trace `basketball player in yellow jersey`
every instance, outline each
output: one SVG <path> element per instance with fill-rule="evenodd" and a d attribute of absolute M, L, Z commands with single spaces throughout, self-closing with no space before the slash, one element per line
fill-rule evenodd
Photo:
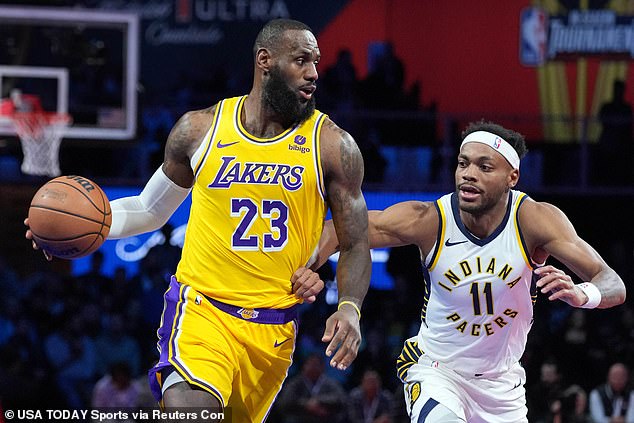
<path fill-rule="evenodd" d="M 247 96 L 224 100 L 209 109 L 186 113 L 171 130 L 165 148 L 164 162 L 138 196 L 112 200 L 113 219 L 109 238 L 122 238 L 161 227 L 192 190 L 191 210 L 181 262 L 165 295 L 165 306 L 158 333 L 160 360 L 150 372 L 150 382 L 155 396 L 166 408 L 188 411 L 187 407 L 230 408 L 234 422 L 264 422 L 288 372 L 295 344 L 297 303 L 318 293 L 319 287 L 307 268 L 319 240 L 327 207 L 331 209 L 341 252 L 337 270 L 339 310 L 327 319 L 323 339 L 332 366 L 344 371 L 356 357 L 360 341 L 359 313 L 369 284 L 370 263 L 366 205 L 361 190 L 364 163 L 354 139 L 313 107 L 320 52 L 315 37 L 306 25 L 293 20 L 274 20 L 264 26 L 254 44 L 255 69 L 253 87 Z"/>
<path fill-rule="evenodd" d="M 193 168 L 195 176 L 194 195 L 200 198 L 192 204 L 186 239 L 205 239 L 204 243 L 186 241 L 176 275 L 177 280 L 216 300 L 253 309 L 264 308 L 282 309 L 295 305 L 298 298 L 289 294 L 289 277 L 298 266 L 307 263 L 319 237 L 326 210 L 321 181 L 320 147 L 319 138 L 326 115 L 315 112 L 302 123 L 292 126 L 276 137 L 262 138 L 250 135 L 239 120 L 249 96 L 224 99 L 215 108 L 213 128 L 207 135 L 194 156 Z M 231 284 L 226 284 L 226 266 L 232 267 Z M 254 290 L 253 280 L 259 280 L 258 289 Z"/>

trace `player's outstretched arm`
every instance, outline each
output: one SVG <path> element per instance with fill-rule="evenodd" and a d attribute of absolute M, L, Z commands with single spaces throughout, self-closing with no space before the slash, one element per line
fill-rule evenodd
<path fill-rule="evenodd" d="M 357 145 L 350 135 L 338 127 L 328 119 L 321 131 L 321 144 L 322 162 L 328 203 L 332 214 L 340 252 L 337 274 L 339 297 L 339 309 L 327 320 L 325 332 L 322 341 L 329 343 L 326 349 L 326 354 L 332 357 L 330 365 L 341 370 L 345 369 L 356 357 L 361 338 L 359 322 L 361 307 L 369 285 L 371 262 L 368 241 L 368 220 L 366 204 L 361 189 L 363 177 L 363 160 Z"/>
<path fill-rule="evenodd" d="M 370 248 L 386 248 L 414 244 L 424 249 L 426 239 L 435 239 L 438 221 L 432 202 L 406 201 L 391 206 L 383 210 L 368 210 L 368 236 Z M 312 269 L 318 269 L 333 254 L 339 250 L 339 243 L 333 221 L 329 220 L 325 222 L 314 263 L 310 265 Z"/>
<path fill-rule="evenodd" d="M 533 246 L 534 255 L 541 256 L 552 255 L 578 276 L 584 283 L 575 285 L 570 276 L 561 270 L 549 265 L 535 270 L 540 277 L 537 286 L 544 293 L 549 293 L 549 300 L 562 300 L 575 307 L 592 308 L 608 308 L 624 303 L 626 294 L 625 286 L 621 278 L 588 243 L 579 237 L 570 221 L 560 209 L 548 203 L 538 203 L 528 199 L 520 210 L 520 224 L 529 246 Z"/>
<path fill-rule="evenodd" d="M 126 197 L 110 201 L 113 215 L 111 228 L 108 239 L 116 239 L 156 230 L 165 224 L 169 218 L 189 194 L 194 178 L 193 172 L 190 162 L 190 158 L 200 144 L 212 121 L 214 107 L 206 110 L 189 112 L 179 119 L 169 134 L 166 144 L 163 164 L 152 176 L 140 194 L 136 196 Z"/>

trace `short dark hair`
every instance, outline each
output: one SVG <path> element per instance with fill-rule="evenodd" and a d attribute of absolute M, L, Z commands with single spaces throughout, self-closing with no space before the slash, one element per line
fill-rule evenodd
<path fill-rule="evenodd" d="M 288 19 L 274 19 L 265 24 L 265 26 L 261 29 L 256 38 L 253 48 L 253 54 L 255 55 L 260 48 L 265 48 L 271 50 L 275 50 L 285 32 L 291 30 L 306 30 L 312 33 L 312 29 L 307 25 L 299 21 Z"/>
<path fill-rule="evenodd" d="M 485 131 L 497 135 L 509 143 L 516 151 L 520 159 L 524 157 L 528 151 L 526 145 L 524 136 L 518 132 L 505 128 L 502 126 L 493 122 L 482 119 L 479 121 L 469 123 L 465 130 L 461 133 L 462 140 L 471 133 L 478 131 Z"/>

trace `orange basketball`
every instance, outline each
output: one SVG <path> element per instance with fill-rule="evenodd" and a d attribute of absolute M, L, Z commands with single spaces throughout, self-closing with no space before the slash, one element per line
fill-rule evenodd
<path fill-rule="evenodd" d="M 39 247 L 54 256 L 66 259 L 73 259 L 85 256 L 95 251 L 103 244 L 110 230 L 112 215 L 110 205 L 106 195 L 97 184 L 86 178 L 74 175 L 56 177 L 49 181 L 38 190 L 32 199 L 28 215 L 30 228 L 33 234 L 33 239 Z"/>

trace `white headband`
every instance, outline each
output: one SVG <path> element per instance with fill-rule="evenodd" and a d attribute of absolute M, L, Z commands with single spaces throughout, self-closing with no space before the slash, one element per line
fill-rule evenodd
<path fill-rule="evenodd" d="M 520 159 L 515 149 L 506 141 L 498 135 L 485 131 L 477 131 L 467 135 L 461 143 L 460 150 L 467 143 L 472 142 L 476 142 L 488 145 L 502 155 L 513 168 L 519 170 L 520 164 Z"/>

